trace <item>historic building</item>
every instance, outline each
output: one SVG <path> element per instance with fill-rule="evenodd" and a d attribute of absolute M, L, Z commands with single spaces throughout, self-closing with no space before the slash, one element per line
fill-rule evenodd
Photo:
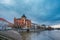
<path fill-rule="evenodd" d="M 31 26 L 31 20 L 27 19 L 27 17 L 23 14 L 21 18 L 14 18 L 14 23 L 16 27 L 25 28 L 30 28 Z"/>

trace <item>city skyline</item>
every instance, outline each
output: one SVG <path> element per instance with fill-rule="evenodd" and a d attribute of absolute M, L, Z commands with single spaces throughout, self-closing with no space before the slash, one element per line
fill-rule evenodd
<path fill-rule="evenodd" d="M 33 23 L 41 24 L 52 25 L 56 24 L 60 24 L 60 0 L 7 0 L 9 1 L 5 0 L 0 0 L 0 18 L 3 18 L 8 20 L 8 21 L 13 23 L 14 22 L 13 18 L 14 20 L 14 17 L 20 18 L 24 13 L 26 15 L 28 19 L 32 20 Z"/>

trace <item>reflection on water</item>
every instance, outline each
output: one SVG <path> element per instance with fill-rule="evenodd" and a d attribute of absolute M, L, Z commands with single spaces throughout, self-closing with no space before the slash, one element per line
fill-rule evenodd
<path fill-rule="evenodd" d="M 30 33 L 24 32 L 20 33 L 21 35 L 21 39 L 24 40 L 60 40 L 60 35 L 59 37 L 60 33 L 60 30 L 54 30 L 52 31 L 48 31 L 36 32 L 28 32 Z"/>

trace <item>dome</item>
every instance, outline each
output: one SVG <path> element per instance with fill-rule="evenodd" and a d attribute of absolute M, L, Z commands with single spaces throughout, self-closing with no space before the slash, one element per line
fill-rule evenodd
<path fill-rule="evenodd" d="M 25 14 L 23 14 L 22 17 L 26 18 Z"/>

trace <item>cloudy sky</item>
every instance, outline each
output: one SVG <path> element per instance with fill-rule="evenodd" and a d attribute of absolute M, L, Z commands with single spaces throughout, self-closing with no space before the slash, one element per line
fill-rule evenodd
<path fill-rule="evenodd" d="M 32 22 L 39 24 L 44 24 L 49 25 L 60 24 L 60 0 L 0 0 L 0 18 L 4 18 L 4 19 L 8 20 L 8 21 L 13 23 L 13 21 L 14 17 L 19 18 L 24 14 L 26 15 L 28 19 L 32 20 Z"/>

